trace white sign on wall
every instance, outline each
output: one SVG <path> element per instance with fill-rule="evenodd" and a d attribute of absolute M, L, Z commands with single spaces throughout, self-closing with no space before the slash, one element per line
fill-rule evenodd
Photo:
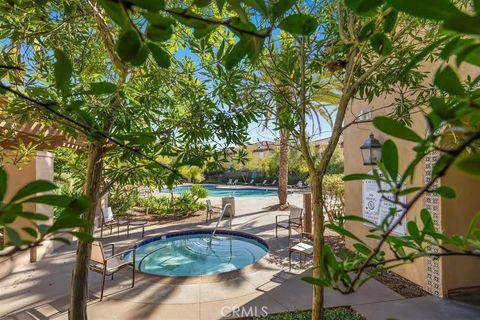
<path fill-rule="evenodd" d="M 382 198 L 383 196 L 389 199 L 393 199 L 393 194 L 379 193 L 379 188 L 376 180 L 363 180 L 362 189 L 362 195 L 363 217 L 368 220 L 376 224 L 380 224 L 389 213 L 391 208 L 396 208 L 396 214 L 392 220 L 392 224 L 400 219 L 400 216 L 404 209 L 399 205 Z M 395 233 L 401 235 L 406 235 L 406 223 L 405 219 L 392 231 Z M 398 200 L 402 203 L 406 203 L 406 196 L 401 196 Z M 391 188 L 386 184 L 382 184 L 381 187 L 384 191 Z M 373 169 L 368 173 L 373 175 Z"/>

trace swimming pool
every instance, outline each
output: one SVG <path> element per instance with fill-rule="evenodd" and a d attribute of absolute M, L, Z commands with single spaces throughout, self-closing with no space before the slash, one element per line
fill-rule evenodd
<path fill-rule="evenodd" d="M 231 187 L 220 185 L 216 185 L 206 184 L 202 186 L 208 190 L 208 195 L 214 197 L 229 197 L 233 196 L 238 197 L 262 197 L 277 196 L 277 190 L 258 187 L 238 186 L 240 187 Z M 189 191 L 192 185 L 179 185 L 173 189 L 173 193 L 182 194 Z M 162 190 L 161 193 L 169 193 L 169 190 Z"/>
<path fill-rule="evenodd" d="M 180 276 L 201 276 L 218 274 L 236 270 L 255 263 L 267 253 L 268 245 L 261 239 L 255 236 L 231 230 L 217 230 L 215 237 L 211 238 L 212 229 L 192 230 L 183 232 L 173 233 L 143 241 L 135 246 L 136 256 L 136 269 L 141 272 L 154 275 L 179 277 Z M 131 260 L 133 255 L 129 252 L 123 259 Z"/>

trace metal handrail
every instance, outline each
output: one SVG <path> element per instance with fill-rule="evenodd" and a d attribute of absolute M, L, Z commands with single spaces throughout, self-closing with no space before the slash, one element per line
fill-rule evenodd
<path fill-rule="evenodd" d="M 212 240 L 218 228 L 219 224 L 223 217 L 225 213 L 228 206 L 232 207 L 230 203 L 226 203 L 223 209 L 219 218 L 210 238 L 209 244 L 211 245 Z M 233 212 L 230 213 L 229 222 L 229 227 L 231 230 L 232 224 Z"/>

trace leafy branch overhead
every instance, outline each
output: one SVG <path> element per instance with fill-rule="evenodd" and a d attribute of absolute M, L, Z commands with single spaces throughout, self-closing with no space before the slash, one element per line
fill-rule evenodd
<path fill-rule="evenodd" d="M 403 223 L 416 204 L 427 194 L 435 194 L 445 199 L 455 199 L 458 193 L 449 186 L 440 185 L 440 180 L 454 166 L 473 177 L 480 178 L 480 159 L 478 152 L 480 145 L 480 130 L 477 123 L 480 118 L 480 105 L 478 84 L 480 77 L 472 78 L 472 74 L 477 74 L 480 67 L 480 30 L 478 24 L 480 9 L 477 1 L 465 1 L 462 6 L 458 2 L 446 0 L 375 0 L 345 0 L 345 5 L 365 21 L 359 33 L 359 41 L 367 42 L 380 56 L 389 52 L 391 39 L 390 32 L 395 33 L 394 20 L 404 14 L 410 15 L 427 22 L 440 25 L 444 32 L 439 40 L 431 43 L 411 59 L 406 67 L 414 68 L 424 61 L 429 53 L 436 51 L 443 62 L 434 75 L 433 84 L 438 93 L 428 99 L 429 108 L 424 112 L 429 131 L 426 135 L 419 134 L 400 121 L 384 116 L 375 117 L 372 124 L 381 132 L 411 145 L 415 155 L 404 170 L 400 171 L 400 156 L 396 143 L 392 140 L 385 140 L 381 150 L 381 160 L 372 174 L 351 174 L 344 177 L 344 181 L 365 180 L 375 180 L 380 189 L 382 199 L 395 205 L 378 225 L 359 216 L 344 216 L 343 221 L 368 225 L 368 238 L 377 240 L 373 242 L 363 241 L 345 228 L 334 225 L 326 226 L 352 240 L 354 250 L 338 261 L 329 247 L 325 248 L 323 258 L 326 268 L 322 277 L 304 279 L 316 285 L 333 287 L 345 293 L 353 291 L 380 272 L 425 257 L 468 256 L 480 258 L 480 212 L 474 214 L 465 234 L 447 234 L 436 226 L 432 213 L 425 207 L 418 212 L 419 221 L 411 219 L 407 222 L 405 235 L 396 234 L 395 229 Z M 407 187 L 417 170 L 424 170 L 420 165 L 431 154 L 438 154 L 424 185 Z M 471 69 L 467 77 L 458 71 L 467 62 Z M 407 194 L 409 200 L 405 203 L 399 199 Z"/>
<path fill-rule="evenodd" d="M 271 2 L 267 5 L 263 0 L 250 0 L 246 1 L 226 0 L 213 1 L 197 0 L 189 7 L 168 7 L 164 1 L 132 0 L 98 0 L 108 16 L 120 27 L 116 48 L 119 57 L 124 61 L 134 66 L 142 66 L 150 55 L 161 68 L 169 68 L 171 56 L 165 46 L 165 42 L 170 40 L 175 32 L 178 23 L 189 28 L 193 29 L 193 36 L 197 38 L 207 37 L 220 26 L 227 28 L 238 38 L 237 44 L 232 44 L 224 58 L 224 64 L 229 69 L 233 68 L 247 55 L 253 62 L 257 59 L 264 45 L 264 39 L 270 36 L 274 28 L 278 27 L 292 34 L 301 36 L 310 35 L 317 29 L 318 23 L 315 17 L 301 13 L 293 13 L 296 0 L 280 0 Z M 254 18 L 260 18 L 266 22 L 266 26 L 253 23 Z M 141 18 L 134 18 L 136 14 L 140 14 Z M 146 27 L 139 26 L 146 21 Z"/>
<path fill-rule="evenodd" d="M 58 187 L 49 181 L 39 180 L 31 182 L 21 188 L 8 200 L 5 199 L 8 189 L 7 178 L 7 174 L 4 168 L 0 167 L 0 227 L 2 227 L 8 240 L 4 242 L 0 243 L 0 256 L 10 256 L 17 252 L 26 250 L 30 248 L 38 245 L 42 242 L 49 239 L 62 242 L 69 243 L 65 236 L 66 232 L 86 242 L 93 240 L 91 235 L 83 232 L 73 231 L 77 228 L 90 225 L 86 220 L 82 219 L 81 214 L 90 207 L 91 201 L 84 197 L 74 198 L 64 195 L 50 193 Z M 55 207 L 61 209 L 60 213 L 57 219 L 51 224 L 48 216 L 41 213 L 33 212 L 24 209 L 25 204 L 43 204 Z M 29 222 L 26 226 L 20 229 L 11 226 L 18 219 L 24 219 Z"/>

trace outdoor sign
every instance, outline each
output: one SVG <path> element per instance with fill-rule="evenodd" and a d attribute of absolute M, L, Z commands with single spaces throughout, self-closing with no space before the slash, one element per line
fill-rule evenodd
<path fill-rule="evenodd" d="M 399 220 L 402 211 L 402 207 L 382 198 L 382 196 L 392 200 L 394 195 L 385 193 L 381 194 L 376 180 L 363 180 L 362 189 L 362 197 L 363 217 L 368 220 L 376 224 L 380 224 L 389 213 L 391 208 L 396 207 L 397 212 L 394 217 L 392 223 Z M 406 231 L 406 224 L 405 220 L 395 228 L 393 232 L 400 235 L 405 235 Z M 401 196 L 398 200 L 402 203 L 406 203 L 406 196 Z M 389 189 L 388 185 L 382 184 L 381 186 L 383 190 Z M 373 169 L 368 173 L 373 175 Z"/>

